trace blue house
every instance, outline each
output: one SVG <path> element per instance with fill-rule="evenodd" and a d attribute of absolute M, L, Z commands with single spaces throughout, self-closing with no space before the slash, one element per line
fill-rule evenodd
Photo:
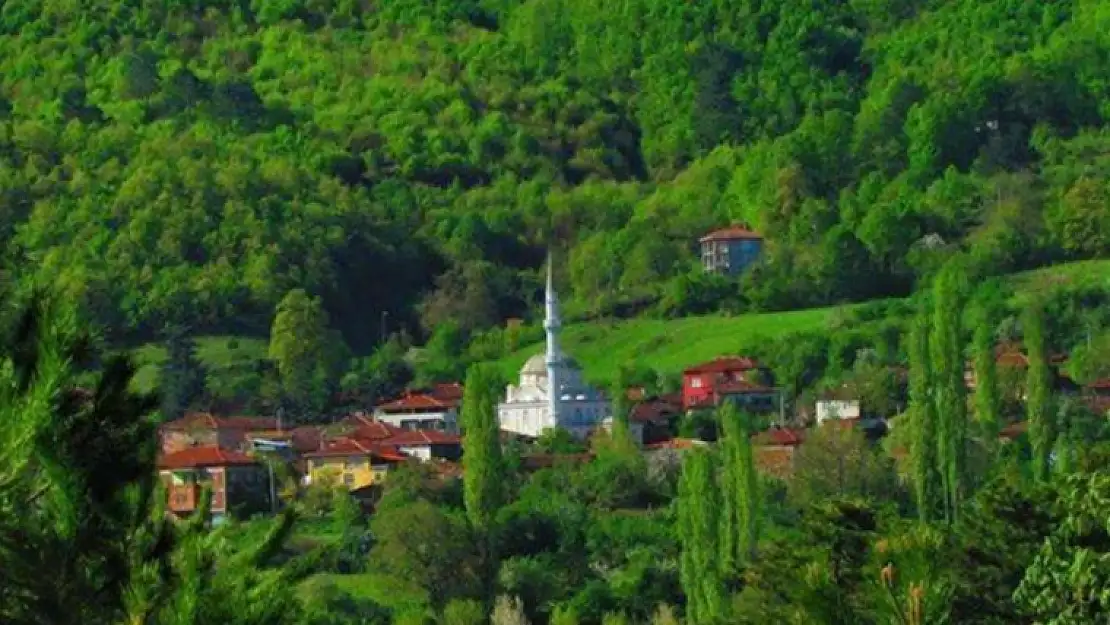
<path fill-rule="evenodd" d="M 702 260 L 705 271 L 731 276 L 740 274 L 758 258 L 763 244 L 763 237 L 740 224 L 709 233 L 700 239 Z"/>

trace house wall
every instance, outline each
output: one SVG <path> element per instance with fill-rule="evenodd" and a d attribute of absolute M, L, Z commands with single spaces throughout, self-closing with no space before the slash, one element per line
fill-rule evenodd
<path fill-rule="evenodd" d="M 859 400 L 821 400 L 816 403 L 817 422 L 821 423 L 829 419 L 858 419 L 861 415 L 861 409 Z"/>
<path fill-rule="evenodd" d="M 703 266 L 706 271 L 734 275 L 741 273 L 759 257 L 762 247 L 762 241 L 755 239 L 725 241 L 717 240 L 702 242 L 701 249 Z"/>
<path fill-rule="evenodd" d="M 438 430 L 454 434 L 458 433 L 457 413 L 454 409 L 446 411 L 417 413 L 393 413 L 379 412 L 375 415 L 378 420 L 403 429 L 419 429 Z"/>
<path fill-rule="evenodd" d="M 311 458 L 307 460 L 309 483 L 326 482 L 331 479 L 350 490 L 356 490 L 370 485 L 375 482 L 375 472 L 367 455 L 318 458 Z"/>

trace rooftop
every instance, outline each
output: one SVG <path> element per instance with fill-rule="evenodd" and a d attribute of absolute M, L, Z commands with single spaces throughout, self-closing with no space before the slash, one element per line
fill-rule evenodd
<path fill-rule="evenodd" d="M 762 236 L 743 225 L 734 225 L 729 227 L 716 230 L 709 233 L 699 239 L 699 242 L 724 241 L 749 240 L 763 240 Z"/>
<path fill-rule="evenodd" d="M 208 413 L 198 413 L 188 413 L 184 417 L 162 424 L 162 428 L 169 430 L 210 429 L 234 429 L 250 431 L 278 430 L 278 419 L 271 417 L 248 417 L 244 416 L 218 417 Z"/>
<path fill-rule="evenodd" d="M 708 373 L 726 373 L 740 371 L 746 371 L 758 368 L 758 363 L 753 359 L 748 357 L 732 356 L 720 357 L 688 368 L 683 373 L 688 375 Z"/>
<path fill-rule="evenodd" d="M 406 461 L 408 457 L 399 451 L 392 445 L 387 445 L 374 441 L 347 436 L 333 439 L 325 442 L 319 450 L 305 454 L 305 458 L 316 458 L 350 456 L 368 456 L 372 459 L 378 459 L 383 461 L 394 462 Z"/>
<path fill-rule="evenodd" d="M 248 465 L 257 464 L 256 460 L 245 454 L 236 451 L 226 450 L 213 446 L 206 446 L 202 447 L 194 447 L 159 457 L 157 464 L 159 469 L 169 470 L 221 466 Z"/>

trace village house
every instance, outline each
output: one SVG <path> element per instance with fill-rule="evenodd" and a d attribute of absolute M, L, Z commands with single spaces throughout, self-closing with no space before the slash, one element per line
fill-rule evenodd
<path fill-rule="evenodd" d="M 394 447 L 371 441 L 347 437 L 340 437 L 328 441 L 318 450 L 304 455 L 306 468 L 304 479 L 305 484 L 336 482 L 352 491 L 359 490 L 382 482 L 390 470 L 397 464 L 409 460 L 407 456 Z"/>
<path fill-rule="evenodd" d="M 459 436 L 433 430 L 414 430 L 400 432 L 382 441 L 382 444 L 391 446 L 408 456 L 424 461 L 439 460 L 456 461 L 460 459 L 462 455 L 461 441 Z"/>
<path fill-rule="evenodd" d="M 375 409 L 375 419 L 404 430 L 430 430 L 451 433 L 459 432 L 458 421 L 459 408 L 461 401 L 461 394 L 457 397 L 449 397 L 437 396 L 435 392 L 408 391 L 401 397 L 379 405 Z"/>
<path fill-rule="evenodd" d="M 769 378 L 769 372 L 753 359 L 746 357 L 729 356 L 715 359 L 686 369 L 683 373 L 682 404 L 684 410 L 716 408 L 725 400 L 734 402 L 738 407 L 755 412 L 765 412 L 775 408 L 778 394 L 776 390 L 763 384 L 761 380 Z"/>
<path fill-rule="evenodd" d="M 218 448 L 244 451 L 249 433 L 280 430 L 278 419 L 269 417 L 217 417 L 207 413 L 190 413 L 181 418 L 162 424 L 159 429 L 162 453 L 169 454 L 192 447 L 205 446 L 213 446 Z"/>
<path fill-rule="evenodd" d="M 262 463 L 243 453 L 211 446 L 200 446 L 162 455 L 157 462 L 160 478 L 166 487 L 169 511 L 177 516 L 189 515 L 198 508 L 202 491 L 207 485 L 211 490 L 211 515 L 214 522 L 222 521 L 228 514 L 245 515 L 254 512 L 271 510 L 275 502 L 273 475 Z"/>
<path fill-rule="evenodd" d="M 640 440 L 646 445 L 670 439 L 670 434 L 674 429 L 683 412 L 682 403 L 682 395 L 678 393 L 662 395 L 655 397 L 644 397 L 641 392 L 638 402 L 633 405 L 630 416 L 630 422 L 640 426 Z"/>
<path fill-rule="evenodd" d="M 763 237 L 740 224 L 711 232 L 700 238 L 702 264 L 706 272 L 734 276 L 741 273 L 757 260 L 762 249 Z"/>

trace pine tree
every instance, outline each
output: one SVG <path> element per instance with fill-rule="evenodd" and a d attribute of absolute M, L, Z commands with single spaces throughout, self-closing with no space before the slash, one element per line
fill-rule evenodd
<path fill-rule="evenodd" d="M 161 413 L 164 420 L 178 419 L 205 391 L 205 369 L 196 356 L 196 343 L 187 333 L 187 329 L 181 326 L 171 326 L 166 333 L 167 358 L 161 369 L 160 383 L 161 393 Z"/>
<path fill-rule="evenodd" d="M 935 373 L 935 391 L 937 423 L 937 460 L 941 477 L 944 518 L 949 523 L 955 523 L 965 486 L 967 425 L 967 414 L 963 351 L 961 347 L 961 315 L 963 308 L 963 288 L 961 271 L 958 265 L 950 262 L 939 274 L 934 285 L 934 297 L 933 326 L 930 338 L 930 353 L 932 368 Z"/>
<path fill-rule="evenodd" d="M 986 442 L 990 447 L 996 443 L 1001 427 L 1001 410 L 994 347 L 994 337 L 991 325 L 984 318 L 976 329 L 973 341 L 974 367 L 976 384 L 974 398 L 976 417 Z"/>
<path fill-rule="evenodd" d="M 1048 360 L 1044 324 L 1044 312 L 1038 304 L 1032 304 L 1026 309 L 1023 319 L 1023 337 L 1028 359 L 1026 386 L 1026 410 L 1028 422 L 1028 429 L 1033 451 L 1032 466 L 1035 479 L 1046 480 L 1049 472 L 1049 459 L 1056 441 L 1056 429 L 1051 409 L 1051 375 Z"/>
<path fill-rule="evenodd" d="M 682 549 L 680 561 L 680 579 L 687 602 L 687 621 L 693 625 L 703 625 L 716 621 L 721 615 L 723 603 L 723 585 L 719 562 L 719 547 L 720 515 L 718 490 L 714 478 L 714 456 L 708 450 L 692 450 L 684 459 L 679 487 L 678 512 L 679 537 Z"/>
<path fill-rule="evenodd" d="M 937 469 L 936 408 L 933 398 L 933 373 L 928 347 L 928 320 L 923 308 L 914 318 L 909 337 L 909 415 L 911 432 L 910 456 L 916 505 L 921 520 L 926 522 L 931 520 L 936 509 L 940 492 L 940 477 Z"/>
<path fill-rule="evenodd" d="M 754 557 L 758 533 L 758 489 L 747 416 L 738 412 L 730 402 L 725 402 L 717 412 L 723 431 L 720 447 L 723 464 L 720 478 L 722 498 L 720 549 L 722 571 L 727 574 L 735 572 L 741 563 Z"/>

